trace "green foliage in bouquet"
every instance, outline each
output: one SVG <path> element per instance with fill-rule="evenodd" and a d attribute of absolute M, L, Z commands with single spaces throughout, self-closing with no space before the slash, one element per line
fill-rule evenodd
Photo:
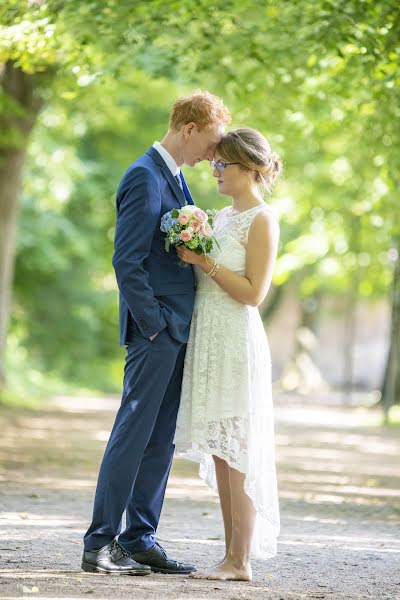
<path fill-rule="evenodd" d="M 165 248 L 168 253 L 171 245 L 183 245 L 197 254 L 209 254 L 215 243 L 219 249 L 218 241 L 213 235 L 214 221 L 218 210 L 212 209 L 204 211 L 195 206 L 189 205 L 179 209 L 174 209 L 163 216 L 161 222 L 161 230 L 167 234 L 165 240 Z"/>

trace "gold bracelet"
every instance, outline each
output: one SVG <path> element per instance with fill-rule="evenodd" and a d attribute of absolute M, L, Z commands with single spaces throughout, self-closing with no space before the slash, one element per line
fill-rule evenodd
<path fill-rule="evenodd" d="M 213 261 L 212 266 L 209 272 L 204 272 L 205 276 L 210 276 L 210 275 L 213 271 L 215 269 L 216 261 L 214 258 L 214 263 Z M 207 264 L 210 264 L 207 259 L 206 257 L 206 260 Z"/>
<path fill-rule="evenodd" d="M 212 273 L 211 272 L 209 276 L 213 278 L 216 274 L 218 271 L 220 267 L 220 263 L 216 262 L 214 267 L 214 271 Z"/>
<path fill-rule="evenodd" d="M 206 276 L 210 277 L 214 277 L 219 268 L 220 264 L 214 258 L 214 263 L 211 269 L 208 273 L 205 273 Z"/>
<path fill-rule="evenodd" d="M 211 273 L 215 266 L 216 261 L 214 258 L 214 262 L 211 263 L 212 266 L 209 272 L 204 272 L 205 277 L 206 276 L 209 276 L 209 273 Z M 205 260 L 208 265 L 210 265 L 210 262 L 208 260 L 207 256 L 209 255 L 205 254 Z"/>

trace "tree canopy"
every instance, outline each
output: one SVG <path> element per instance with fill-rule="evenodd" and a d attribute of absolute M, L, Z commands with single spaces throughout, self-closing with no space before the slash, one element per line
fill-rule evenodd
<path fill-rule="evenodd" d="M 349 294 L 356 299 L 389 297 L 400 246 L 400 223 L 397 195 L 400 157 L 399 32 L 400 13 L 397 2 L 365 0 L 305 0 L 292 2 L 227 0 L 141 1 L 78 1 L 5 0 L 0 10 L 0 61 L 3 65 L 3 83 L 0 106 L 3 127 L 0 142 L 3 153 L 26 148 L 27 137 L 20 124 L 25 108 L 12 92 L 15 73 L 22 73 L 42 111 L 32 117 L 35 123 L 25 168 L 15 276 L 15 290 L 11 335 L 30 347 L 39 365 L 84 382 L 88 363 L 96 362 L 100 374 L 120 356 L 115 348 L 117 309 L 111 260 L 114 219 L 113 198 L 119 179 L 130 162 L 166 131 L 170 107 L 177 96 L 199 86 L 222 96 L 233 114 L 233 127 L 246 124 L 260 129 L 283 157 L 285 174 L 272 200 L 282 218 L 282 240 L 274 282 L 279 287 L 295 281 L 301 298 L 310 299 L 322 294 Z M 186 173 L 196 200 L 205 207 L 222 206 L 226 200 L 217 196 L 206 164 Z"/>

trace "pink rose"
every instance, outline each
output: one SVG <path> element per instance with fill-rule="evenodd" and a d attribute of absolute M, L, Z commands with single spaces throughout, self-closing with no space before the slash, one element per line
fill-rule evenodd
<path fill-rule="evenodd" d="M 180 233 L 180 239 L 184 242 L 188 242 L 192 237 L 192 233 L 191 235 L 190 231 L 185 230 Z"/>
<path fill-rule="evenodd" d="M 202 224 L 198 221 L 193 220 L 191 224 L 191 228 L 193 229 L 193 232 L 197 232 L 201 230 Z"/>
<path fill-rule="evenodd" d="M 208 222 L 204 222 L 201 226 L 201 233 L 206 237 L 211 237 L 212 235 L 212 229 Z"/>
<path fill-rule="evenodd" d="M 189 220 L 189 216 L 186 214 L 180 214 L 179 219 L 178 217 L 178 222 L 181 224 L 187 224 Z"/>
<path fill-rule="evenodd" d="M 199 209 L 198 209 L 194 211 L 194 215 L 197 220 L 201 222 L 207 222 L 208 220 L 208 216 L 203 210 Z"/>

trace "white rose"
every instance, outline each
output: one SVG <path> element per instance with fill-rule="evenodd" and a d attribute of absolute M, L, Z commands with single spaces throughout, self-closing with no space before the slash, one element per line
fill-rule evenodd
<path fill-rule="evenodd" d="M 193 205 L 187 205 L 180 209 L 180 214 L 187 214 L 188 216 L 192 216 L 192 214 L 196 209 L 197 211 L 197 207 Z"/>

